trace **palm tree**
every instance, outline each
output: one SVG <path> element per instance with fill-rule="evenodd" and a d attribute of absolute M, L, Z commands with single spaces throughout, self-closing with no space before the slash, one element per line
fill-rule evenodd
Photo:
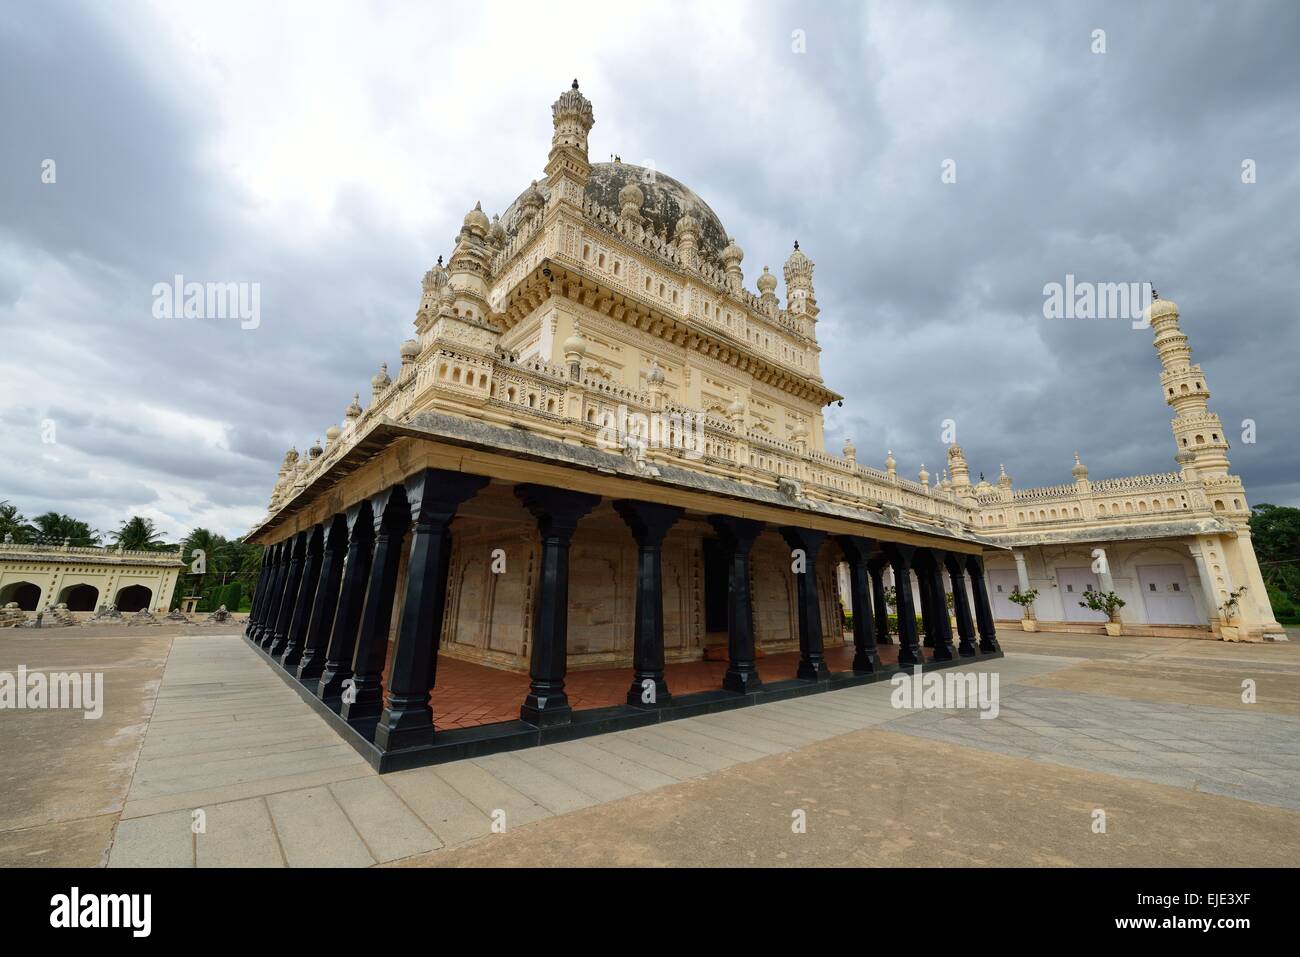
<path fill-rule="evenodd" d="M 182 545 L 182 557 L 189 565 L 183 577 L 186 581 L 186 586 L 192 594 L 206 595 L 206 588 L 210 576 L 214 575 L 217 582 L 221 582 L 221 574 L 224 570 L 225 547 L 228 543 L 223 537 L 204 528 L 195 528 L 186 537 Z M 195 551 L 202 553 L 196 557 Z"/>
<path fill-rule="evenodd" d="M 35 518 L 37 541 L 46 544 L 68 544 L 79 547 L 100 545 L 101 534 L 86 523 L 65 514 L 50 511 Z"/>
<path fill-rule="evenodd" d="M 139 516 L 134 516 L 122 524 L 111 536 L 114 543 L 123 550 L 142 551 L 156 551 L 166 547 L 157 529 L 153 520 Z"/>
<path fill-rule="evenodd" d="M 17 507 L 7 501 L 0 501 L 0 542 L 6 541 L 10 535 L 15 543 L 22 543 L 29 541 L 34 533 L 34 529 L 22 514 L 18 512 Z"/>

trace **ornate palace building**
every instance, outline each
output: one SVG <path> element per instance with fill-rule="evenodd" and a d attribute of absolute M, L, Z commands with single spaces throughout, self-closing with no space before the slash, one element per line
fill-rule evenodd
<path fill-rule="evenodd" d="M 17 544 L 7 541 L 0 545 L 0 611 L 12 605 L 12 611 L 34 612 L 63 606 L 80 621 L 102 605 L 113 604 L 119 611 L 131 613 L 143 610 L 166 613 L 178 578 L 186 566 L 179 552 L 127 551 L 119 548 L 79 547 L 63 544 Z"/>
<path fill-rule="evenodd" d="M 449 258 L 426 273 L 414 326 L 394 376 L 382 365 L 364 409 L 358 396 L 306 455 L 286 454 L 267 514 L 249 538 L 268 547 L 247 634 L 314 705 L 382 769 L 641 724 L 870 680 L 919 664 L 929 668 L 1000 653 L 994 631 L 1003 581 L 986 585 L 985 559 L 998 577 L 1015 562 L 1023 586 L 1042 584 L 1096 541 L 1109 547 L 1115 587 L 1133 589 L 1143 581 L 1143 550 L 1177 550 L 1184 590 L 1205 564 L 1204 602 L 1242 581 L 1251 584 L 1247 631 L 1260 635 L 1272 623 L 1245 529 L 1245 499 L 1228 466 L 1199 371 L 1192 372 L 1171 303 L 1154 318 L 1178 435 L 1188 449 L 1182 475 L 1088 484 L 1085 469 L 1073 487 L 1023 491 L 972 483 L 961 449 L 949 448 L 949 479 L 937 485 L 859 463 L 849 442 L 839 456 L 825 450 L 823 408 L 841 398 L 821 380 L 813 263 L 796 243 L 782 270 L 786 301 L 777 296 L 778 277 L 764 267 L 752 292 L 744 286 L 743 252 L 705 202 L 670 176 L 619 161 L 592 164 L 587 151 L 594 111 L 575 83 L 553 103 L 554 133 L 544 175 L 491 220 L 477 205 L 466 216 Z M 468 674 L 484 685 L 519 678 L 517 705 L 503 720 L 448 728 L 443 720 L 457 680 Z M 896 643 L 888 640 L 885 587 L 902 581 Z M 617 701 L 593 692 L 604 678 L 618 685 Z M 846 634 L 842 605 L 858 609 Z M 1040 619 L 1056 610 L 1043 596 Z"/>

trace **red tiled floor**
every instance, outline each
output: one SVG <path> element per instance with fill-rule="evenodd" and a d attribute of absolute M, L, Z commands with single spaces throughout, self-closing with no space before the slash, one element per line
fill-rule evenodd
<path fill-rule="evenodd" d="M 431 696 L 435 727 L 442 730 L 516 720 L 529 687 L 529 676 L 465 661 L 444 654 L 439 656 L 437 685 Z M 566 678 L 566 690 L 573 710 L 624 704 L 631 681 L 631 668 L 618 668 L 570 672 Z M 667 664 L 664 675 L 671 692 L 678 696 L 721 688 L 727 662 L 699 660 Z M 759 676 L 766 681 L 779 681 L 795 677 L 799 658 L 798 651 L 766 655 L 758 660 Z M 850 644 L 826 650 L 826 660 L 831 671 L 850 671 L 854 651 Z M 891 665 L 897 662 L 897 645 L 879 645 L 878 650 L 883 664 Z"/>

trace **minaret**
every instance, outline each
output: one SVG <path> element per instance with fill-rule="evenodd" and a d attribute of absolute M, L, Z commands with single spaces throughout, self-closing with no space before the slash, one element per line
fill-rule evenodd
<path fill-rule="evenodd" d="M 799 249 L 799 243 L 795 240 L 793 252 L 786 262 L 783 271 L 787 289 L 787 309 L 790 314 L 796 316 L 804 316 L 815 322 L 819 311 L 817 306 L 813 288 L 813 277 L 814 263 Z M 812 336 L 810 329 L 807 334 Z"/>
<path fill-rule="evenodd" d="M 958 490 L 971 487 L 969 468 L 964 456 L 963 450 L 955 443 L 951 443 L 948 448 L 947 452 L 949 467 L 951 474 L 951 485 Z"/>
<path fill-rule="evenodd" d="M 1176 442 L 1179 459 L 1185 469 L 1190 465 L 1201 479 L 1225 475 L 1230 467 L 1226 452 L 1229 447 L 1223 432 L 1219 416 L 1208 409 L 1209 390 L 1200 366 L 1191 363 L 1191 352 L 1186 335 L 1180 330 L 1178 306 L 1170 300 L 1159 299 L 1154 288 L 1149 312 L 1155 347 L 1162 365 L 1161 384 L 1166 401 L 1175 411 L 1171 426 Z"/>
<path fill-rule="evenodd" d="M 552 200 L 567 202 L 581 209 L 584 191 L 592 166 L 588 159 L 588 134 L 594 123 L 592 105 L 579 91 L 578 82 L 575 78 L 570 89 L 561 94 L 552 107 L 554 130 L 551 149 L 545 170 Z"/>

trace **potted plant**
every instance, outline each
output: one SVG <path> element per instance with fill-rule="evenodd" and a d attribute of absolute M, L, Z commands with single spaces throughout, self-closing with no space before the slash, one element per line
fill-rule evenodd
<path fill-rule="evenodd" d="M 1108 636 L 1115 637 L 1122 635 L 1122 621 L 1119 614 L 1119 609 L 1125 606 L 1126 602 L 1112 590 L 1104 592 L 1093 589 L 1089 586 L 1085 591 L 1083 600 L 1079 601 L 1079 606 L 1103 613 L 1108 617 L 1104 627 Z"/>
<path fill-rule="evenodd" d="M 1032 605 L 1038 594 L 1037 588 L 1022 592 L 1017 585 L 1008 597 L 1010 601 L 1021 606 L 1023 611 L 1022 628 L 1025 632 L 1035 632 L 1037 628 L 1036 619 Z"/>
<path fill-rule="evenodd" d="M 1227 599 L 1219 608 L 1221 620 L 1220 630 L 1222 639 L 1226 641 L 1237 641 L 1240 637 L 1239 603 L 1242 596 L 1247 590 L 1246 586 L 1242 586 L 1230 592 Z"/>

